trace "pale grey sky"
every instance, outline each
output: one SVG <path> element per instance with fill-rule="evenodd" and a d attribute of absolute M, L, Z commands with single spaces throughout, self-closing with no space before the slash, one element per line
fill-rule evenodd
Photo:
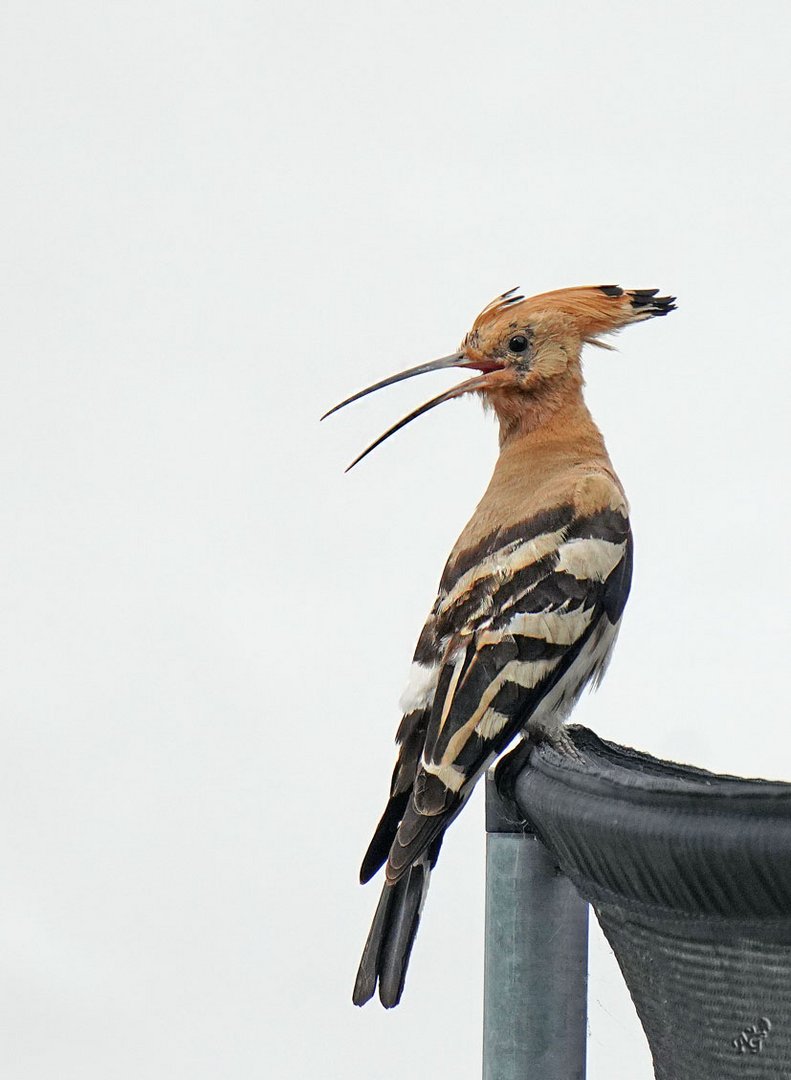
<path fill-rule="evenodd" d="M 750 775 L 791 778 L 791 742 L 785 721 L 788 661 L 788 317 L 790 269 L 788 4 L 720 3 L 453 3 L 69 2 L 6 1 L 0 29 L 3 345 L 0 399 L 1 664 L 0 849 L 0 1070 L 15 1080 L 149 1080 L 478 1077 L 480 1046 L 483 910 L 483 801 L 477 796 L 451 830 L 429 896 L 403 1003 L 394 1013 L 352 1007 L 348 995 L 379 887 L 356 885 L 357 866 L 387 793 L 401 685 L 447 552 L 484 488 L 497 450 L 494 426 L 473 401 L 450 405 L 413 424 L 346 477 L 342 468 L 375 434 L 455 376 L 399 385 L 318 426 L 324 408 L 371 380 L 454 349 L 478 310 L 498 291 L 606 282 L 678 294 L 678 312 L 622 334 L 618 353 L 587 355 L 588 399 L 632 502 L 637 568 L 620 643 L 604 688 L 575 714 L 603 736 L 682 761 Z M 590 1079 L 651 1077 L 646 1045 L 613 959 L 596 931 L 592 948 Z"/>

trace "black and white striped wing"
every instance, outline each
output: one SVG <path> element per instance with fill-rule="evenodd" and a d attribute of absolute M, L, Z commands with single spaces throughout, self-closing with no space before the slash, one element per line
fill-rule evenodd
<path fill-rule="evenodd" d="M 386 874 L 389 881 L 396 881 L 443 830 L 458 811 L 477 778 L 523 727 L 553 736 L 588 682 L 600 680 L 616 638 L 631 579 L 631 538 L 626 515 L 610 509 L 582 518 L 570 507 L 553 512 L 542 530 L 539 521 L 491 538 L 474 564 L 445 582 L 428 626 L 441 652 L 441 661 L 432 666 L 419 661 L 423 683 L 413 682 L 413 707 L 405 716 L 400 733 L 403 750 L 396 769 L 387 827 L 382 831 L 377 856 L 383 857 L 383 842 L 392 837 Z"/>

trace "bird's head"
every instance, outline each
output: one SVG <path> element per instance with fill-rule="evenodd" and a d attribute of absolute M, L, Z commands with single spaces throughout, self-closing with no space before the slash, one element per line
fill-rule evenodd
<path fill-rule="evenodd" d="M 476 375 L 425 403 L 385 432 L 349 465 L 349 469 L 392 434 L 436 405 L 471 392 L 478 393 L 496 411 L 504 433 L 525 421 L 534 423 L 555 410 L 570 393 L 578 392 L 582 384 L 580 357 L 582 346 L 586 343 L 609 347 L 601 338 L 635 322 L 666 314 L 675 308 L 674 297 L 657 297 L 658 290 L 624 290 L 616 285 L 563 289 L 526 299 L 514 289 L 497 297 L 478 316 L 456 353 L 400 372 L 360 391 L 333 407 L 325 416 L 374 391 L 419 374 L 453 367 L 477 371 Z"/>

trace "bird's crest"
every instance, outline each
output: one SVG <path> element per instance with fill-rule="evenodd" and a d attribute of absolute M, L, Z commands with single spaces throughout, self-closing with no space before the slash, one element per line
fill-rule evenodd
<path fill-rule="evenodd" d="M 470 337 L 506 330 L 511 323 L 525 323 L 538 319 L 550 319 L 554 317 L 574 324 L 582 341 L 596 341 L 599 335 L 613 333 L 630 324 L 666 314 L 675 309 L 675 296 L 657 296 L 658 289 L 625 290 L 616 285 L 565 288 L 526 298 L 514 288 L 496 298 L 484 308 L 474 321 Z"/>
<path fill-rule="evenodd" d="M 519 285 L 494 298 L 480 313 L 475 320 L 473 326 L 473 330 L 477 329 L 492 317 L 510 307 L 525 301 L 525 296 L 518 293 Z"/>

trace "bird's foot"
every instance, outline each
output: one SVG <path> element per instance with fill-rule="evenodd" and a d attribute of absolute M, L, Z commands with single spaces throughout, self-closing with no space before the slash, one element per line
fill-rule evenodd
<path fill-rule="evenodd" d="M 562 725 L 554 731 L 546 733 L 545 738 L 548 743 L 561 755 L 572 759 L 576 761 L 581 761 L 582 757 L 565 725 Z"/>

